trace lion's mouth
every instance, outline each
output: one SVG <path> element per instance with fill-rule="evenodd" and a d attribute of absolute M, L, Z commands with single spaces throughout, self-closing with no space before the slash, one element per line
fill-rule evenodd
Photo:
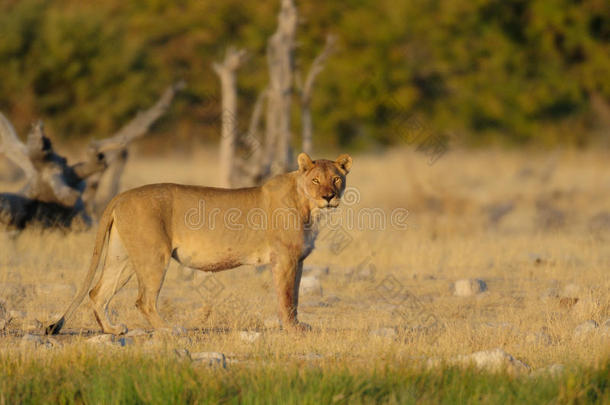
<path fill-rule="evenodd" d="M 334 200 L 328 201 L 325 200 L 320 202 L 319 207 L 323 209 L 334 209 L 338 207 L 339 206 L 339 202 L 338 200 Z"/>

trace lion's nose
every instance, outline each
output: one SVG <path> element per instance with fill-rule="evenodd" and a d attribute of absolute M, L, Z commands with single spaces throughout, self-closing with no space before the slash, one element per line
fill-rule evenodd
<path fill-rule="evenodd" d="M 331 192 L 328 194 L 323 196 L 324 199 L 328 202 L 329 202 L 335 197 L 336 193 L 335 192 Z"/>

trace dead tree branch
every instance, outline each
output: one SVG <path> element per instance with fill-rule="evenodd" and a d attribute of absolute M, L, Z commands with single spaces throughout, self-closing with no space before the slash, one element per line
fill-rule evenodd
<path fill-rule="evenodd" d="M 214 70 L 219 77 L 221 82 L 222 108 L 221 118 L 222 122 L 222 128 L 220 146 L 220 176 L 225 187 L 231 187 L 233 179 L 233 169 L 235 165 L 235 151 L 238 133 L 237 96 L 236 71 L 242 65 L 246 58 L 246 54 L 245 50 L 237 50 L 229 46 L 222 63 L 214 62 L 212 66 Z"/>
<path fill-rule="evenodd" d="M 36 177 L 36 172 L 29 158 L 27 147 L 20 141 L 14 128 L 10 121 L 0 112 L 0 153 L 3 154 L 17 166 L 22 169 L 28 182 Z"/>
<path fill-rule="evenodd" d="M 0 194 L 0 223 L 20 229 L 35 222 L 45 227 L 56 226 L 73 229 L 88 228 L 91 224 L 90 214 L 94 212 L 91 203 L 100 195 L 99 180 L 105 172 L 109 173 L 109 185 L 101 196 L 101 200 L 106 202 L 115 195 L 118 190 L 120 177 L 127 158 L 127 148 L 129 144 L 143 135 L 156 120 L 166 112 L 177 90 L 183 87 L 184 83 L 177 83 L 166 90 L 156 104 L 148 110 L 139 114 L 113 137 L 104 140 L 91 142 L 84 160 L 73 165 L 69 165 L 66 158 L 55 152 L 51 141 L 45 134 L 42 122 L 35 123 L 29 133 L 25 144 L 20 141 L 10 121 L 0 113 L 0 151 L 22 168 L 26 175 L 26 184 L 19 194 L 6 193 Z"/>
<path fill-rule="evenodd" d="M 300 102 L 301 100 L 302 138 L 302 147 L 304 153 L 311 154 L 312 152 L 313 144 L 312 140 L 313 130 L 311 112 L 311 99 L 316 77 L 323 69 L 328 58 L 335 51 L 335 37 L 331 35 L 328 35 L 323 49 L 320 53 L 314 60 L 311 65 L 301 92 Z"/>
<path fill-rule="evenodd" d="M 267 47 L 267 58 L 270 83 L 267 103 L 266 126 L 266 141 L 265 145 L 267 162 L 271 167 L 273 173 L 284 172 L 292 168 L 293 162 L 291 143 L 292 138 L 291 127 L 291 104 L 293 92 L 294 74 L 294 52 L 297 21 L 297 10 L 292 0 L 281 0 L 281 7 L 278 17 L 278 27 L 275 33 L 270 37 Z"/>

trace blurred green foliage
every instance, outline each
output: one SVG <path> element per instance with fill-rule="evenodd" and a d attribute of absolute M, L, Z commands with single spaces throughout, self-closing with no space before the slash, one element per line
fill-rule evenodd
<path fill-rule="evenodd" d="M 338 37 L 338 51 L 329 61 L 314 91 L 313 107 L 316 144 L 323 146 L 337 145 L 359 147 L 403 141 L 396 129 L 405 116 L 415 117 L 436 133 L 450 133 L 471 144 L 491 143 L 587 144 L 608 135 L 610 107 L 610 2 L 603 0 L 434 0 L 419 1 L 347 0 L 340 2 L 315 1 L 297 2 L 300 18 L 296 64 L 302 78 L 330 32 Z M 249 63 L 239 71 L 241 117 L 244 126 L 257 94 L 267 83 L 265 52 L 266 40 L 275 29 L 279 1 L 263 2 L 184 0 L 146 0 L 87 2 L 72 0 L 5 0 L 0 3 L 0 110 L 6 113 L 22 133 L 33 119 L 42 118 L 55 137 L 74 138 L 109 135 L 138 111 L 153 103 L 167 84 L 184 77 L 189 87 L 155 131 L 172 133 L 181 140 L 218 138 L 219 83 L 209 64 L 221 58 L 228 44 L 246 48 L 252 53 Z M 300 132 L 297 118 L 294 133 Z"/>

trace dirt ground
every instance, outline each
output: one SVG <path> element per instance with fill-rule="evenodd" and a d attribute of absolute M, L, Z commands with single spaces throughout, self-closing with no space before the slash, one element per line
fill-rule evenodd
<path fill-rule="evenodd" d="M 153 333 L 134 305 L 137 293 L 137 282 L 133 278 L 111 303 L 111 317 L 133 329 L 146 331 L 129 341 L 137 346 L 156 342 L 170 348 L 222 352 L 235 359 L 280 358 L 319 358 L 367 362 L 438 358 L 445 359 L 482 350 L 500 348 L 534 368 L 571 362 L 594 364 L 610 357 L 610 167 L 603 153 L 567 151 L 539 152 L 451 151 L 431 165 L 423 154 L 400 149 L 376 154 L 355 155 L 342 208 L 335 215 L 340 226 L 323 229 L 313 254 L 306 261 L 306 280 L 301 290 L 300 319 L 313 326 L 313 331 L 296 338 L 279 330 L 271 275 L 266 268 L 244 267 L 216 274 L 198 273 L 172 263 L 159 301 L 160 313 L 172 324 L 187 328 L 183 335 Z M 24 334 L 41 334 L 43 325 L 55 319 L 72 299 L 88 268 L 95 230 L 82 233 L 38 232 L 0 233 L 0 327 L 0 350 L 19 349 Z M 213 153 L 200 150 L 189 156 L 150 157 L 135 153 L 128 164 L 122 188 L 167 181 L 216 186 L 217 164 Z M 84 302 L 54 343 L 67 347 L 101 333 L 91 311 Z M 18 183 L 0 182 L 0 190 L 16 190 Z"/>

